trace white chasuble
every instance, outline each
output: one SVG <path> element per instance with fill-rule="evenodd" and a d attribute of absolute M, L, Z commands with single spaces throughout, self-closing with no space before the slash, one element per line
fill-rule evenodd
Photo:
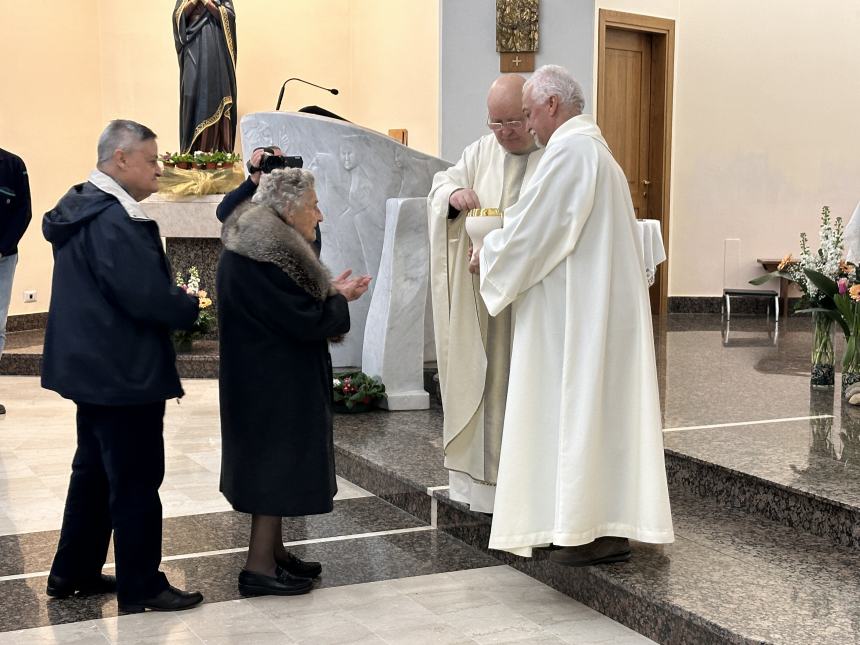
<path fill-rule="evenodd" d="M 665 469 L 650 304 L 628 183 L 590 114 L 570 119 L 552 134 L 543 156 L 515 206 L 506 210 L 504 227 L 487 235 L 481 255 L 481 294 L 491 315 L 512 305 L 513 329 L 510 375 L 490 547 L 529 557 L 533 547 L 547 545 L 578 546 L 601 536 L 626 537 L 643 542 L 668 543 L 674 540 Z"/>
<path fill-rule="evenodd" d="M 465 213 L 449 220 L 449 197 L 457 189 L 470 188 L 476 192 L 483 208 L 505 207 L 516 200 L 521 186 L 535 168 L 542 152 L 537 150 L 527 155 L 515 155 L 506 152 L 491 133 L 467 147 L 457 164 L 436 175 L 428 198 L 428 211 L 431 247 L 431 285 L 438 368 L 443 401 L 445 465 L 451 472 L 451 498 L 469 503 L 473 510 L 492 512 L 501 441 L 510 348 L 510 311 L 503 311 L 490 318 L 480 297 L 478 279 L 469 272 L 467 254 L 470 243 L 464 227 Z"/>

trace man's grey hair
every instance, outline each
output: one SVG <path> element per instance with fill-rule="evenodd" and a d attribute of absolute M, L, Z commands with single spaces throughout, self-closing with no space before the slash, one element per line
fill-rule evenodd
<path fill-rule="evenodd" d="M 116 150 L 128 151 L 140 143 L 157 138 L 156 134 L 149 128 L 139 123 L 129 120 L 118 119 L 111 121 L 99 137 L 98 144 L 98 165 L 109 162 Z"/>
<path fill-rule="evenodd" d="M 253 203 L 269 206 L 281 214 L 286 206 L 288 213 L 296 208 L 306 192 L 314 187 L 314 176 L 310 171 L 298 168 L 285 168 L 275 170 L 270 173 L 262 175 L 259 186 L 252 199 Z"/>
<path fill-rule="evenodd" d="M 530 91 L 534 100 L 542 103 L 548 100 L 550 96 L 557 96 L 561 105 L 579 113 L 583 113 L 585 106 L 585 97 L 582 87 L 565 68 L 557 65 L 544 65 L 537 69 L 525 84 L 523 92 Z"/>

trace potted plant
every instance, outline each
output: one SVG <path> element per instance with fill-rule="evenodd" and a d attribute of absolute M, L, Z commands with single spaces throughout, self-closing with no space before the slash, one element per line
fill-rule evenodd
<path fill-rule="evenodd" d="M 217 158 L 219 153 L 217 151 L 215 152 L 205 153 L 204 157 L 206 164 L 206 169 L 211 170 L 215 170 L 218 166 Z"/>
<path fill-rule="evenodd" d="M 161 156 L 161 160 L 164 166 L 168 168 L 172 168 L 176 165 L 175 163 L 174 156 L 171 152 L 166 152 Z"/>
<path fill-rule="evenodd" d="M 333 408 L 335 412 L 346 413 L 366 412 L 374 407 L 378 400 L 384 397 L 385 387 L 379 378 L 369 376 L 361 371 L 338 374 L 333 380 L 333 397 L 334 403 Z"/>
<path fill-rule="evenodd" d="M 187 153 L 182 154 L 178 154 L 174 155 L 174 159 L 175 163 L 178 168 L 187 170 L 191 168 L 191 165 L 193 161 L 193 155 Z"/>
<path fill-rule="evenodd" d="M 225 157 L 224 162 L 225 167 L 229 167 L 241 161 L 241 155 L 235 153 L 228 152 L 224 153 Z"/>
<path fill-rule="evenodd" d="M 173 332 L 173 342 L 177 353 L 187 353 L 193 350 L 193 341 L 201 338 L 211 330 L 215 321 L 215 316 L 211 310 L 212 302 L 206 291 L 200 289 L 200 283 L 199 272 L 196 266 L 191 266 L 187 272 L 187 279 L 185 279 L 182 272 L 176 272 L 176 284 L 187 293 L 198 298 L 199 310 L 198 317 L 190 330 L 178 330 Z"/>
<path fill-rule="evenodd" d="M 201 170 L 205 169 L 206 165 L 205 155 L 207 154 L 202 151 L 195 151 L 192 156 L 192 162 L 194 169 Z"/>

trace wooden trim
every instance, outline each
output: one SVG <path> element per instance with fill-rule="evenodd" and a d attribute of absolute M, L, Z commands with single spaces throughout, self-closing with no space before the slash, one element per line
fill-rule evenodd
<path fill-rule="evenodd" d="M 671 164 L 675 42 L 675 20 L 603 9 L 599 9 L 598 25 L 597 120 L 601 124 L 604 115 L 603 110 L 605 95 L 604 75 L 606 67 L 606 32 L 608 28 L 614 28 L 653 34 L 653 48 L 652 67 L 654 71 L 662 70 L 662 74 L 652 74 L 652 78 L 659 75 L 666 80 L 661 96 L 652 98 L 661 114 L 660 123 L 662 127 L 663 147 L 659 168 L 662 195 L 661 204 L 662 210 L 661 214 L 663 242 L 667 252 L 667 260 L 661 267 L 663 278 L 660 285 L 660 305 L 658 313 L 667 313 L 668 283 L 671 258 L 669 240 L 670 220 Z"/>

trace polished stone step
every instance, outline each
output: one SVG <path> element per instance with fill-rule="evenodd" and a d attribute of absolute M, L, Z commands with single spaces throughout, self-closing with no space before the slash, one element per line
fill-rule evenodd
<path fill-rule="evenodd" d="M 671 489 L 715 500 L 724 505 L 815 534 L 836 544 L 860 548 L 860 409 L 849 404 L 816 411 L 829 416 L 794 421 L 696 429 L 664 433 L 667 469 Z M 830 392 L 821 396 L 826 399 L 835 396 Z"/>
<path fill-rule="evenodd" d="M 544 553 L 529 561 L 493 551 L 494 556 L 565 593 L 660 643 L 860 643 L 860 606 L 854 601 L 860 591 L 860 551 L 736 508 L 707 490 L 703 498 L 674 480 L 671 491 L 677 541 L 671 546 L 633 544 L 634 558 L 626 564 L 572 570 L 549 562 Z M 491 517 L 468 511 L 463 505 L 448 500 L 445 490 L 429 490 L 447 485 L 447 472 L 441 465 L 441 411 L 437 408 L 420 413 L 374 413 L 337 418 L 335 447 L 339 474 L 472 546 L 486 551 Z"/>

